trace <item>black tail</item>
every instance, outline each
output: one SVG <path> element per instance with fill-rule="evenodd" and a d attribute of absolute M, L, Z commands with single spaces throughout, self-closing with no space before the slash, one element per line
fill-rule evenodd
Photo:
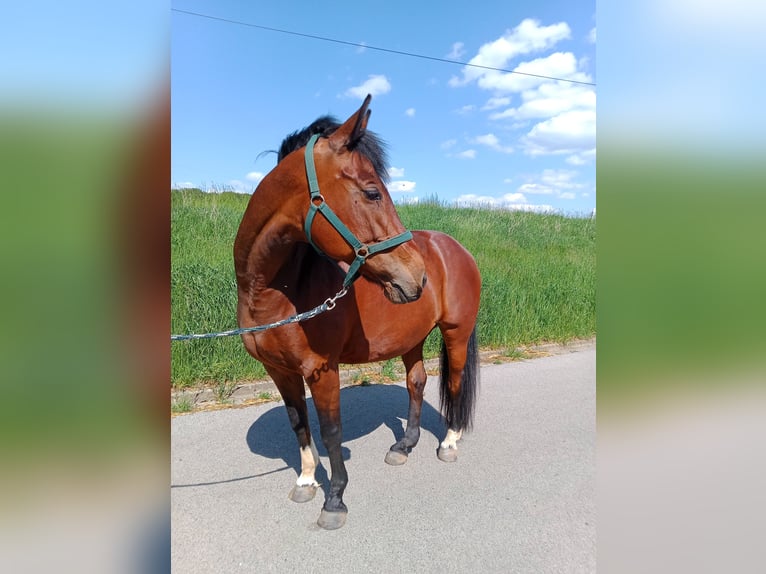
<path fill-rule="evenodd" d="M 457 431 L 470 430 L 472 427 L 479 380 L 479 362 L 476 327 L 468 339 L 466 361 L 461 380 L 460 394 L 453 398 L 449 391 L 449 384 L 450 370 L 447 351 L 445 342 L 442 340 L 440 359 L 441 380 L 440 391 L 440 408 L 443 416 L 449 428 Z"/>

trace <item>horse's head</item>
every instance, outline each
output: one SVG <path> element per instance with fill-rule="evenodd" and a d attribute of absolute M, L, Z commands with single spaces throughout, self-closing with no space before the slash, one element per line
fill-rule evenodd
<path fill-rule="evenodd" d="M 363 152 L 375 136 L 366 130 L 370 112 L 368 108 L 372 96 L 368 95 L 360 109 L 328 136 L 311 139 L 304 153 L 307 174 L 313 192 L 306 191 L 306 233 L 313 245 L 334 260 L 348 263 L 353 268 L 356 264 L 362 275 L 381 284 L 388 299 L 395 303 L 406 303 L 418 299 L 426 282 L 424 261 L 398 216 L 388 191 L 373 162 L 380 163 Z M 313 161 L 317 181 L 311 185 L 312 168 L 308 164 Z"/>

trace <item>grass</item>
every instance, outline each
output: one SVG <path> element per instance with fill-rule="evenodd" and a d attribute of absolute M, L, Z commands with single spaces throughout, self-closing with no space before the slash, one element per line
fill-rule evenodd
<path fill-rule="evenodd" d="M 232 248 L 237 229 L 248 200 L 249 196 L 233 193 L 205 194 L 197 190 L 171 191 L 171 329 L 173 333 L 213 332 L 236 327 L 236 287 L 232 256 Z M 238 336 L 216 339 L 172 343 L 171 366 L 171 380 L 175 386 L 186 386 L 201 382 L 223 382 L 262 378 L 267 375 L 262 366 L 246 353 Z"/>
<path fill-rule="evenodd" d="M 171 413 L 183 413 L 192 412 L 194 407 L 193 401 L 187 397 L 182 397 L 175 401 L 171 403 Z"/>
<path fill-rule="evenodd" d="M 382 363 L 380 374 L 382 378 L 394 381 L 397 377 L 396 375 L 395 362 L 392 358 Z"/>
<path fill-rule="evenodd" d="M 479 317 L 479 339 L 482 346 L 496 347 L 535 343 L 542 341 L 564 341 L 593 335 L 595 331 L 595 220 L 557 215 L 468 208 L 448 208 L 436 201 L 423 204 L 400 206 L 398 210 L 405 225 L 413 229 L 437 229 L 455 237 L 474 255 L 482 274 L 482 299 Z M 431 337 L 426 347 L 429 354 L 438 353 L 439 337 Z"/>
<path fill-rule="evenodd" d="M 593 336 L 596 330 L 595 307 L 595 220 L 560 215 L 449 207 L 435 200 L 419 204 L 397 206 L 400 217 L 407 228 L 440 230 L 458 239 L 476 258 L 483 280 L 478 330 L 480 345 L 484 348 L 509 348 L 546 341 L 564 341 Z M 236 288 L 231 251 L 238 226 L 250 196 L 232 193 L 208 194 L 195 190 L 171 191 L 172 261 L 171 271 L 172 333 L 183 333 L 217 331 L 236 327 Z M 237 337 L 172 343 L 171 380 L 177 388 L 205 382 L 227 383 L 266 377 L 264 368 L 248 355 Z M 425 348 L 426 356 L 437 356 L 441 340 L 437 332 L 430 336 Z M 381 375 L 388 377 L 395 373 L 394 360 L 382 364 Z"/>
<path fill-rule="evenodd" d="M 218 381 L 213 389 L 216 399 L 220 403 L 226 403 L 234 392 L 237 386 L 235 382 L 225 381 Z"/>
<path fill-rule="evenodd" d="M 527 357 L 525 353 L 518 349 L 514 348 L 508 350 L 504 352 L 504 356 L 512 360 L 521 360 Z"/>

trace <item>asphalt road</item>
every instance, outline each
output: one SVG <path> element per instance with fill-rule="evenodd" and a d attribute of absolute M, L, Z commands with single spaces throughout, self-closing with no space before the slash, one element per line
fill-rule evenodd
<path fill-rule="evenodd" d="M 460 442 L 457 463 L 442 463 L 435 454 L 445 430 L 438 414 L 438 382 L 430 376 L 423 411 L 421 439 L 404 466 L 393 467 L 383 463 L 387 448 L 402 436 L 407 409 L 407 394 L 403 384 L 343 388 L 342 393 L 344 452 L 349 479 L 344 499 L 350 511 L 345 527 L 335 531 L 322 531 L 316 524 L 324 496 L 322 489 L 310 503 L 296 504 L 286 498 L 301 468 L 298 449 L 282 403 L 185 415 L 172 420 L 171 508 L 173 573 L 281 572 L 419 572 L 530 572 L 596 572 L 595 492 L 595 345 L 575 352 L 520 362 L 482 367 L 475 429 Z M 322 485 L 328 484 L 326 453 L 318 440 L 321 464 L 316 477 Z M 309 404 L 313 436 L 319 437 L 313 404 Z"/>

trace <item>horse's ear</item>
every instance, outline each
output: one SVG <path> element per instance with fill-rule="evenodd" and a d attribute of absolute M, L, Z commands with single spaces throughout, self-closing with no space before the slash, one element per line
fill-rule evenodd
<path fill-rule="evenodd" d="M 372 96 L 368 94 L 359 110 L 345 121 L 329 138 L 329 142 L 332 149 L 337 152 L 343 147 L 352 148 L 361 138 L 365 133 L 371 112 L 368 108 Z"/>

